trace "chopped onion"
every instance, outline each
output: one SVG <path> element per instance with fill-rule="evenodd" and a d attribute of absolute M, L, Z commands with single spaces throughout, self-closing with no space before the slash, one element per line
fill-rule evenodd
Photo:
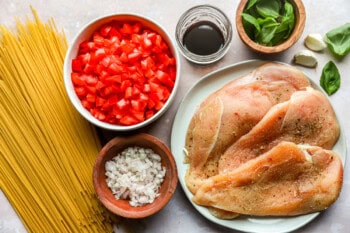
<path fill-rule="evenodd" d="M 151 149 L 138 147 L 129 147 L 117 155 L 111 160 L 106 162 L 105 166 L 107 179 L 106 180 L 108 186 L 112 191 L 116 199 L 129 199 L 130 206 L 142 206 L 146 204 L 151 203 L 159 196 L 158 192 L 161 185 L 163 183 L 166 171 L 165 167 L 161 167 L 161 157 Z"/>

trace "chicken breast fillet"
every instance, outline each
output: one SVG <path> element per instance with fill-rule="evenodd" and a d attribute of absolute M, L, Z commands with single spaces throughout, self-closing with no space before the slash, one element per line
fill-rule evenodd
<path fill-rule="evenodd" d="M 218 162 L 222 154 L 235 142 L 242 136 L 250 131 L 264 116 L 270 109 L 274 105 L 288 100 L 295 91 L 303 90 L 310 86 L 308 79 L 302 72 L 292 66 L 275 63 L 268 63 L 247 74 L 230 82 L 217 91 L 208 96 L 197 108 L 188 128 L 185 146 L 188 154 L 184 161 L 190 165 L 185 178 L 187 186 L 192 193 L 195 193 L 202 181 L 214 175 L 218 174 Z"/>
<path fill-rule="evenodd" d="M 335 114 L 332 107 L 326 97 L 320 91 L 310 88 L 308 90 L 295 92 L 291 97 L 290 100 L 276 105 L 269 110 L 259 123 L 254 126 L 251 131 L 243 136 L 228 148 L 220 158 L 219 163 L 219 173 L 225 173 L 231 171 L 247 161 L 256 157 L 272 148 L 282 141 L 289 141 L 298 144 L 307 144 L 322 147 L 326 149 L 331 149 L 337 141 L 340 133 L 339 125 Z"/>
<path fill-rule="evenodd" d="M 193 198 L 194 202 L 199 205 L 208 206 L 223 210 L 246 215 L 265 216 L 290 216 L 304 214 L 323 210 L 330 206 L 338 197 L 341 190 L 343 175 L 343 168 L 342 163 L 337 154 L 332 151 L 318 147 L 310 146 L 306 148 L 302 148 L 291 142 L 281 142 L 264 154 L 243 164 L 239 167 L 231 172 L 226 173 L 214 176 L 206 180 L 197 191 Z"/>

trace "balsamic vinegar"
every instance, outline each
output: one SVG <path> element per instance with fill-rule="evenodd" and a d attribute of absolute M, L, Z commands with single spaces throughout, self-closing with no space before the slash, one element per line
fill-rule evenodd
<path fill-rule="evenodd" d="M 223 35 L 217 26 L 210 22 L 198 22 L 190 27 L 185 33 L 183 39 L 183 45 L 191 52 L 198 55 L 209 55 L 214 53 L 220 50 L 223 46 L 225 41 Z"/>

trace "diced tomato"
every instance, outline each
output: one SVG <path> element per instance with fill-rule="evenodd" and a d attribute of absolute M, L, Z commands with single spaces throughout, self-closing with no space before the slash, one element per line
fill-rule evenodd
<path fill-rule="evenodd" d="M 104 45 L 104 40 L 105 40 L 103 36 L 98 33 L 94 33 L 93 38 L 93 42 L 94 42 L 96 47 L 100 47 Z"/>
<path fill-rule="evenodd" d="M 94 66 L 88 63 L 88 64 L 85 65 L 84 70 L 83 68 L 84 73 L 89 74 L 93 73 L 94 71 L 95 66 L 94 68 Z"/>
<path fill-rule="evenodd" d="M 91 86 L 95 86 L 98 82 L 98 78 L 94 76 L 90 75 L 86 75 L 85 78 L 86 85 L 87 84 Z"/>
<path fill-rule="evenodd" d="M 107 84 L 117 83 L 121 83 L 122 81 L 122 76 L 120 75 L 111 75 L 107 77 L 104 79 L 104 82 Z"/>
<path fill-rule="evenodd" d="M 145 37 L 142 42 L 143 47 L 147 49 L 151 47 L 152 46 L 152 42 L 149 38 Z"/>
<path fill-rule="evenodd" d="M 120 33 L 116 27 L 112 27 L 109 33 L 109 36 L 112 38 L 119 38 L 120 39 L 122 37 Z"/>
<path fill-rule="evenodd" d="M 94 42 L 88 41 L 84 41 L 80 44 L 79 49 L 79 54 L 84 54 L 89 52 L 95 49 L 95 45 Z"/>
<path fill-rule="evenodd" d="M 131 80 L 125 79 L 127 80 L 123 80 L 120 87 L 121 89 L 121 91 L 125 92 L 127 88 L 131 86 L 132 84 Z"/>
<path fill-rule="evenodd" d="M 133 32 L 131 25 L 128 23 L 124 23 L 121 29 L 120 30 L 121 33 L 126 34 L 132 34 Z"/>
<path fill-rule="evenodd" d="M 97 96 L 96 97 L 96 107 L 100 107 L 104 105 L 106 101 L 107 100 L 101 97 Z"/>
<path fill-rule="evenodd" d="M 106 83 L 105 85 L 102 81 L 98 80 L 98 82 L 97 82 L 95 87 L 97 88 L 95 89 L 100 91 L 101 90 L 105 87 L 106 87 Z"/>
<path fill-rule="evenodd" d="M 95 53 L 95 59 L 99 60 L 103 59 L 106 55 L 106 49 L 104 48 L 100 48 L 96 50 Z"/>
<path fill-rule="evenodd" d="M 147 93 L 151 91 L 150 84 L 146 83 L 145 85 L 144 83 L 144 87 L 143 92 Z"/>
<path fill-rule="evenodd" d="M 169 74 L 164 72 L 160 70 L 157 70 L 155 73 L 155 77 L 162 83 L 167 86 L 171 88 L 174 86 L 174 83 L 171 78 Z"/>
<path fill-rule="evenodd" d="M 147 119 L 151 118 L 154 114 L 154 111 L 150 110 L 146 112 L 145 115 L 146 119 Z"/>
<path fill-rule="evenodd" d="M 74 72 L 72 73 L 71 74 L 72 83 L 76 86 L 85 86 L 86 82 L 85 84 L 85 76 L 83 76 L 79 73 Z"/>
<path fill-rule="evenodd" d="M 103 37 L 107 37 L 111 31 L 112 30 L 112 26 L 108 24 L 106 24 L 102 26 L 100 30 L 100 32 Z"/>
<path fill-rule="evenodd" d="M 80 55 L 78 56 L 80 57 L 78 57 L 81 61 L 83 65 L 88 64 L 90 63 L 91 55 L 90 53 L 84 53 Z"/>
<path fill-rule="evenodd" d="M 145 27 L 140 22 L 121 22 L 115 21 L 104 25 L 94 32 L 91 40 L 82 42 L 79 46 L 78 55 L 72 59 L 72 70 L 71 77 L 74 89 L 82 104 L 95 118 L 112 124 L 125 125 L 132 125 L 147 120 L 163 107 L 170 95 L 174 85 L 176 76 L 176 61 L 166 43 L 159 34 Z"/>
<path fill-rule="evenodd" d="M 127 55 L 128 59 L 128 60 L 130 63 L 134 63 L 141 57 L 141 53 L 137 51 L 138 52 L 132 52 Z"/>
<path fill-rule="evenodd" d="M 74 89 L 76 93 L 78 96 L 79 97 L 83 97 L 87 95 L 87 91 L 85 87 L 81 86 L 76 86 Z"/>
<path fill-rule="evenodd" d="M 136 23 L 133 24 L 132 28 L 132 32 L 135 34 L 139 34 L 142 28 L 143 27 L 141 23 L 136 22 Z"/>
<path fill-rule="evenodd" d="M 96 90 L 97 92 L 96 86 L 90 85 L 92 86 L 88 85 L 86 86 L 85 87 L 88 92 L 88 94 L 91 94 L 96 95 Z"/>
<path fill-rule="evenodd" d="M 138 34 L 132 34 L 131 39 L 133 43 L 138 44 L 141 42 L 142 38 L 142 36 Z"/>
<path fill-rule="evenodd" d="M 90 103 L 95 103 L 96 99 L 96 96 L 93 94 L 88 93 L 86 96 L 86 100 Z"/>
<path fill-rule="evenodd" d="M 128 43 L 124 41 L 125 42 L 121 44 L 122 51 L 126 53 L 127 54 L 131 53 L 135 48 L 136 46 L 132 43 Z"/>
<path fill-rule="evenodd" d="M 94 108 L 90 110 L 90 113 L 96 118 L 101 121 L 104 121 L 106 119 L 106 115 L 102 112 L 97 109 L 98 108 Z"/>
<path fill-rule="evenodd" d="M 127 99 L 131 99 L 133 95 L 133 90 L 131 89 L 134 89 L 130 86 L 128 86 L 125 91 L 125 93 L 124 98 Z"/>
<path fill-rule="evenodd" d="M 130 115 L 126 115 L 124 116 L 120 119 L 120 123 L 123 125 L 133 125 L 138 123 L 141 121 L 139 121 L 134 117 Z"/>
<path fill-rule="evenodd" d="M 125 63 L 128 62 L 128 55 L 124 52 L 122 52 L 120 56 L 120 61 Z"/>
<path fill-rule="evenodd" d="M 118 108 L 122 110 L 127 108 L 128 106 L 129 108 L 129 104 L 130 102 L 129 101 L 123 98 L 119 100 L 116 104 L 118 107 Z"/>
<path fill-rule="evenodd" d="M 114 75 L 115 74 L 119 74 L 123 72 L 124 70 L 124 68 L 116 63 L 113 63 L 108 66 L 108 71 L 109 73 Z"/>
<path fill-rule="evenodd" d="M 72 59 L 72 71 L 75 72 L 81 72 L 83 70 L 81 61 L 79 59 L 75 58 L 76 59 Z"/>

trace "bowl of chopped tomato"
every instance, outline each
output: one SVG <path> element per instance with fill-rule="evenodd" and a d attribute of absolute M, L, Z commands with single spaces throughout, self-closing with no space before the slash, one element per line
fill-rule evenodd
<path fill-rule="evenodd" d="M 171 38 L 164 28 L 151 19 L 136 14 L 116 14 L 102 17 L 90 22 L 77 34 L 69 48 L 65 58 L 64 67 L 64 79 L 67 93 L 73 105 L 82 116 L 96 126 L 106 129 L 120 131 L 134 130 L 150 124 L 160 117 L 169 107 L 175 96 L 179 81 L 180 66 L 178 53 Z"/>

